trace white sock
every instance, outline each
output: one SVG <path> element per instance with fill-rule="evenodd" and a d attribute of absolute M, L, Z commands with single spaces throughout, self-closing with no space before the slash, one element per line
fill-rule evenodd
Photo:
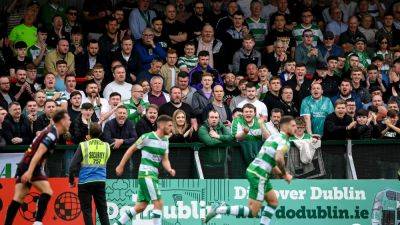
<path fill-rule="evenodd" d="M 234 206 L 221 206 L 216 209 L 216 213 L 219 214 L 225 214 L 237 216 L 244 218 L 249 217 L 250 213 L 250 211 L 248 207 L 246 206 L 236 205 L 232 205 Z"/>
<path fill-rule="evenodd" d="M 34 225 L 43 225 L 43 223 L 39 221 L 37 221 L 32 224 Z"/>
<path fill-rule="evenodd" d="M 130 209 L 123 213 L 121 217 L 118 221 L 122 224 L 126 224 L 131 218 L 132 221 L 135 217 L 137 213 L 134 208 L 135 207 L 131 207 Z"/>
<path fill-rule="evenodd" d="M 162 225 L 162 211 L 157 209 L 153 209 L 152 211 L 152 215 L 153 223 L 155 225 Z"/>

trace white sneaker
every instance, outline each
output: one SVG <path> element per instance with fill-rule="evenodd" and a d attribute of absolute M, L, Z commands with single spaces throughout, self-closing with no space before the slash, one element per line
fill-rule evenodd
<path fill-rule="evenodd" d="M 37 221 L 32 224 L 34 225 L 43 225 L 43 223 L 38 221 Z"/>

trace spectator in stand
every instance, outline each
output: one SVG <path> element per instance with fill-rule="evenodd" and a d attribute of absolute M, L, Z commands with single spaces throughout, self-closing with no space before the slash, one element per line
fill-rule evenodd
<path fill-rule="evenodd" d="M 121 96 L 119 93 L 115 92 L 114 92 L 110 94 L 110 99 L 109 97 L 108 105 L 110 110 L 107 112 L 102 114 L 100 119 L 99 122 L 100 123 L 104 125 L 105 125 L 105 123 L 115 118 L 115 113 L 117 109 L 117 107 L 123 104 L 121 100 Z M 104 129 L 104 126 L 103 127 Z"/>
<path fill-rule="evenodd" d="M 106 61 L 104 60 L 102 56 L 99 55 L 99 43 L 97 40 L 91 39 L 88 44 L 86 52 L 75 57 L 75 63 L 76 73 L 77 77 L 86 77 L 96 64 L 106 65 Z"/>
<path fill-rule="evenodd" d="M 218 38 L 222 38 L 225 34 L 226 31 L 232 26 L 233 26 L 233 22 L 234 14 L 240 10 L 236 1 L 230 1 L 227 3 L 226 10 L 228 15 L 222 18 L 217 22 L 216 27 L 216 35 Z"/>
<path fill-rule="evenodd" d="M 44 90 L 40 90 L 35 93 L 35 99 L 34 97 L 36 104 L 37 102 L 38 110 L 37 108 L 38 114 L 40 114 L 44 113 L 44 104 L 46 100 L 46 94 Z"/>
<path fill-rule="evenodd" d="M 7 143 L 6 142 L 3 127 L 4 122 L 7 115 L 7 110 L 3 108 L 0 108 L 0 147 L 2 147 L 6 146 Z"/>
<path fill-rule="evenodd" d="M 150 81 L 150 85 L 151 91 L 146 94 L 142 97 L 145 102 L 149 102 L 150 104 L 154 104 L 160 107 L 162 105 L 170 101 L 170 97 L 169 94 L 163 91 L 162 92 L 163 86 L 163 81 L 162 77 L 158 76 L 153 76 Z"/>
<path fill-rule="evenodd" d="M 193 42 L 186 42 L 184 48 L 184 56 L 180 56 L 178 60 L 178 66 L 181 72 L 182 71 L 187 72 L 187 73 L 197 66 L 198 60 L 198 58 L 196 54 L 194 53 L 196 52 L 195 43 Z"/>
<path fill-rule="evenodd" d="M 297 23 L 293 22 L 293 15 L 290 11 L 288 7 L 288 1 L 286 0 L 278 0 L 277 3 L 277 11 L 274 13 L 270 14 L 269 19 L 270 20 L 268 24 L 271 28 L 275 28 L 274 23 L 275 25 L 275 20 L 276 16 L 283 16 L 285 21 L 285 23 L 284 28 L 288 30 L 293 30 L 293 26 Z"/>
<path fill-rule="evenodd" d="M 55 88 L 56 82 L 56 77 L 53 73 L 49 73 L 45 75 L 44 82 L 44 89 L 46 97 L 46 100 L 49 99 L 56 101 L 57 105 L 57 106 L 61 106 L 62 109 L 67 109 L 67 105 L 68 105 L 67 101 L 67 97 L 64 92 L 57 91 Z"/>
<path fill-rule="evenodd" d="M 192 14 L 192 10 L 188 9 L 191 7 L 185 5 L 185 1 L 183 0 L 177 0 L 175 3 L 177 9 L 176 15 L 177 13 L 176 18 L 177 20 L 182 23 L 186 23 L 186 21 Z"/>
<path fill-rule="evenodd" d="M 373 17 L 370 14 L 366 14 L 361 17 L 361 22 L 359 27 L 359 31 L 366 37 L 367 43 L 369 47 L 374 47 L 376 43 L 376 35 L 377 29 L 375 28 L 375 24 L 376 24 Z"/>
<path fill-rule="evenodd" d="M 200 127 L 199 132 L 199 138 L 201 142 L 210 147 L 217 145 L 227 144 L 233 141 L 233 138 L 229 129 L 229 128 L 220 121 L 219 114 L 217 110 L 212 110 L 208 112 L 207 119 L 204 124 Z M 201 157 L 202 167 L 204 174 L 205 178 L 209 179 L 212 178 L 220 178 L 225 176 L 223 167 L 225 162 L 226 156 L 225 148 L 212 148 L 210 149 L 206 149 L 202 152 Z"/>
<path fill-rule="evenodd" d="M 13 102 L 9 104 L 8 110 L 9 116 L 2 125 L 2 128 L 8 132 L 4 132 L 4 137 L 8 145 L 29 145 L 32 140 L 32 133 L 29 121 L 26 117 L 22 115 L 21 110 L 21 105 L 17 102 Z"/>
<path fill-rule="evenodd" d="M 282 68 L 288 58 L 285 52 L 285 48 L 284 43 L 280 40 L 276 40 L 273 46 L 273 51 L 263 56 L 263 65 L 266 65 L 270 71 L 272 75 L 273 76 L 277 76 L 282 72 Z"/>
<path fill-rule="evenodd" d="M 294 38 L 293 37 L 291 30 L 286 29 L 287 24 L 285 23 L 287 22 L 284 15 L 280 14 L 277 14 L 273 17 L 270 18 L 274 20 L 274 22 L 271 27 L 273 27 L 269 33 L 266 37 L 265 43 L 266 47 L 266 52 L 269 53 L 273 52 L 275 42 L 279 40 L 283 45 L 283 49 L 285 53 L 292 57 L 294 56 L 295 47 L 296 43 Z M 288 25 L 291 26 L 293 25 Z"/>
<path fill-rule="evenodd" d="M 84 39 L 83 32 L 80 27 L 74 27 L 71 32 L 71 38 L 69 47 L 69 51 L 75 55 L 76 58 L 76 56 L 80 56 L 84 53 L 84 49 L 86 45 L 86 39 Z"/>
<path fill-rule="evenodd" d="M 154 34 L 153 30 L 149 28 L 145 28 L 142 34 L 142 38 L 135 44 L 133 51 L 135 55 L 136 65 L 137 63 L 137 70 L 139 74 L 141 71 L 148 70 L 150 67 L 151 62 L 155 59 L 163 60 L 167 57 L 166 52 L 162 46 L 158 43 L 154 43 Z"/>
<path fill-rule="evenodd" d="M 182 102 L 182 90 L 175 86 L 170 88 L 170 95 L 171 99 L 170 101 L 160 106 L 159 111 L 158 110 L 159 115 L 167 115 L 171 117 L 172 117 L 174 112 L 179 109 L 185 112 L 187 123 L 191 125 L 191 128 L 192 126 L 196 132 L 198 128 L 198 126 L 197 121 L 195 116 L 194 116 L 192 107 L 189 104 Z"/>
<path fill-rule="evenodd" d="M 181 22 L 177 20 L 177 15 L 176 8 L 174 5 L 170 4 L 165 7 L 165 14 L 164 29 L 166 34 L 168 34 L 169 40 L 169 46 L 174 49 L 183 49 L 184 45 L 184 44 L 188 39 L 188 34 L 187 27 Z"/>
<path fill-rule="evenodd" d="M 281 90 L 281 95 L 280 104 L 279 108 L 283 110 L 283 115 L 289 115 L 294 117 L 298 117 L 299 115 L 299 106 L 295 101 L 294 103 L 293 93 L 293 89 L 289 86 L 284 86 Z"/>
<path fill-rule="evenodd" d="M 340 34 L 345 32 L 348 28 L 348 25 L 344 23 L 343 22 L 343 14 L 339 7 L 337 5 L 333 5 L 333 3 L 330 8 L 329 6 L 329 11 L 331 19 L 331 21 L 329 21 L 326 27 L 326 31 L 331 31 L 334 35 L 335 39 L 335 43 L 337 43 L 339 39 Z"/>
<path fill-rule="evenodd" d="M 172 136 L 168 139 L 173 143 L 178 143 L 191 142 L 195 139 L 197 135 L 195 130 L 194 129 L 187 121 L 187 116 L 185 112 L 183 110 L 177 109 L 173 114 L 172 118 L 173 120 L 173 124 L 174 130 L 173 128 Z"/>
<path fill-rule="evenodd" d="M 203 2 L 201 1 L 197 1 L 193 2 L 193 13 L 186 21 L 186 26 L 188 27 L 190 36 L 195 38 L 201 35 L 201 30 L 202 30 L 204 25 L 209 22 L 210 22 L 205 12 L 205 7 Z"/>
<path fill-rule="evenodd" d="M 114 81 L 108 84 L 104 89 L 103 94 L 104 98 L 108 100 L 109 96 L 112 92 L 116 92 L 120 93 L 122 97 L 122 101 L 128 100 L 131 96 L 130 97 L 130 93 L 132 86 L 132 84 L 125 82 L 126 76 L 126 70 L 124 66 L 120 65 L 115 67 L 114 66 L 113 71 Z"/>
<path fill-rule="evenodd" d="M 98 122 L 98 121 L 97 117 L 93 117 L 94 113 L 94 108 L 92 104 L 90 103 L 83 103 L 81 107 L 81 114 L 72 122 L 71 126 L 70 131 L 72 135 L 74 143 L 79 143 L 86 140 L 87 138 L 88 133 L 88 129 L 91 123 L 94 122 Z"/>
<path fill-rule="evenodd" d="M 311 86 L 311 95 L 302 100 L 300 111 L 300 115 L 304 117 L 307 127 L 307 133 L 314 134 L 322 136 L 323 134 L 324 124 L 326 116 L 333 112 L 334 108 L 330 99 L 322 95 L 323 93 L 322 87 L 320 83 L 314 82 Z"/>
<path fill-rule="evenodd" d="M 284 86 L 285 85 L 287 85 L 288 81 L 295 77 L 296 62 L 295 61 L 291 59 L 287 59 L 285 63 L 284 62 L 284 67 L 283 71 L 279 74 L 278 74 L 281 80 L 281 84 Z"/>
<path fill-rule="evenodd" d="M 105 24 L 106 32 L 98 39 L 99 45 L 99 54 L 105 58 L 105 59 L 109 60 L 111 55 L 119 50 L 120 44 L 120 40 L 118 36 L 118 23 L 116 18 L 112 17 L 108 17 Z"/>
<path fill-rule="evenodd" d="M 203 73 L 201 81 L 202 89 L 199 90 L 194 93 L 192 99 L 191 107 L 193 108 L 193 112 L 199 122 L 203 121 L 202 120 L 202 113 L 204 109 L 211 101 L 213 96 L 212 95 L 212 88 L 213 82 L 212 75 L 209 73 Z"/>
<path fill-rule="evenodd" d="M 182 93 L 182 101 L 190 105 L 192 104 L 192 99 L 193 95 L 196 91 L 196 89 L 190 86 L 189 85 L 189 74 L 186 72 L 183 71 L 178 73 L 177 82 L 177 86 L 181 89 Z"/>
<path fill-rule="evenodd" d="M 98 86 L 99 88 L 99 92 L 101 97 L 103 97 L 103 91 L 108 83 L 108 81 L 105 77 L 105 68 L 100 64 L 96 64 L 91 70 L 86 82 L 94 81 Z"/>
<path fill-rule="evenodd" d="M 52 18 L 56 15 L 61 15 L 65 20 L 65 9 L 60 3 L 62 2 L 58 0 L 48 0 L 45 4 L 40 7 L 40 20 L 46 28 L 47 29 L 49 30 L 51 28 L 52 24 Z"/>
<path fill-rule="evenodd" d="M 398 111 L 396 112 L 400 112 L 400 109 L 398 103 L 395 101 L 397 100 L 391 99 L 387 102 L 387 109 L 390 110 L 392 109 Z"/>
<path fill-rule="evenodd" d="M 270 82 L 271 73 L 269 71 L 267 66 L 263 65 L 258 68 L 258 75 L 259 81 L 256 85 L 258 94 L 258 97 L 260 101 L 264 101 L 264 99 L 269 88 Z"/>
<path fill-rule="evenodd" d="M 382 74 L 378 72 L 378 68 L 374 65 L 370 65 L 367 69 L 366 84 L 366 88 L 370 90 L 370 93 L 372 89 L 376 89 L 376 88 L 380 89 L 384 95 L 387 90 L 387 86 L 386 88 L 382 78 Z"/>
<path fill-rule="evenodd" d="M 357 109 L 359 109 L 363 108 L 363 106 L 360 97 L 354 92 L 352 87 L 351 82 L 349 79 L 343 79 L 340 84 L 339 89 L 339 91 L 337 95 L 331 98 L 333 104 L 333 102 L 335 102 L 339 99 L 345 100 L 349 99 L 353 99 L 355 100 Z"/>
<path fill-rule="evenodd" d="M 129 27 L 135 40 L 140 39 L 142 36 L 142 32 L 147 28 L 151 27 L 151 23 L 154 18 L 156 17 L 156 13 L 153 10 L 149 9 L 150 4 L 150 0 L 139 0 L 138 3 L 138 7 L 133 9 L 130 13 L 129 18 Z"/>
<path fill-rule="evenodd" d="M 26 10 L 24 14 L 24 18 L 22 23 L 14 27 L 11 31 L 9 35 L 10 44 L 14 44 L 18 42 L 19 41 L 24 41 L 29 48 L 37 42 L 37 38 L 36 33 L 37 35 L 37 29 L 34 25 L 35 21 L 35 16 L 34 11 L 30 10 Z"/>
<path fill-rule="evenodd" d="M 263 118 L 265 121 L 268 117 L 268 110 L 265 104 L 257 99 L 257 91 L 255 86 L 254 83 L 250 82 L 249 81 L 246 85 L 246 99 L 241 102 L 237 105 L 238 108 L 242 108 L 243 110 L 244 105 L 249 104 L 253 105 L 255 108 L 256 114 L 255 116 L 259 118 Z"/>
<path fill-rule="evenodd" d="M 318 45 L 319 52 L 320 52 L 324 60 L 324 62 L 327 62 L 327 59 L 331 56 L 337 57 L 342 56 L 343 56 L 344 52 L 343 52 L 342 48 L 335 44 L 335 35 L 330 31 L 326 31 L 324 34 L 324 36 L 323 45 Z"/>
<path fill-rule="evenodd" d="M 373 130 L 375 126 L 374 123 L 372 115 L 368 111 L 364 109 L 361 109 L 357 111 L 356 118 L 357 123 L 355 127 L 351 130 L 351 139 L 355 140 L 372 139 Z"/>
<path fill-rule="evenodd" d="M 269 83 L 269 90 L 266 94 L 264 99 L 263 102 L 266 106 L 268 110 L 268 115 L 270 115 L 271 110 L 274 108 L 279 108 L 280 104 L 280 99 L 279 95 L 282 87 L 280 80 L 280 78 L 276 76 L 275 76 L 273 77 L 272 77 Z"/>
<path fill-rule="evenodd" d="M 157 17 L 152 19 L 152 27 L 154 34 L 154 41 L 157 45 L 157 42 L 162 48 L 167 49 L 168 45 L 168 41 L 169 39 L 167 34 L 165 33 L 164 28 L 163 20 L 161 17 Z"/>
<path fill-rule="evenodd" d="M 394 5 L 393 3 L 393 7 L 392 11 L 394 16 L 394 24 L 397 29 L 400 29 L 400 3 L 395 3 Z"/>
<path fill-rule="evenodd" d="M 400 47 L 400 30 L 395 27 L 393 23 L 394 22 L 394 18 L 393 14 L 389 13 L 386 13 L 383 20 L 383 27 L 379 29 L 376 33 L 376 40 L 378 40 L 382 38 L 382 37 L 386 37 L 388 42 L 388 45 L 392 47 L 393 49 L 398 48 Z"/>
<path fill-rule="evenodd" d="M 38 78 L 37 75 L 37 70 L 34 64 L 33 63 L 29 63 L 26 68 L 27 74 L 26 81 L 29 85 L 30 86 L 32 91 L 35 92 L 41 89 L 42 89 L 42 84 L 39 84 Z"/>
<path fill-rule="evenodd" d="M 224 97 L 224 90 L 222 86 L 220 85 L 216 85 L 213 89 L 213 98 L 211 102 L 204 108 L 203 112 L 202 121 L 206 121 L 207 120 L 209 111 L 213 111 L 214 110 L 218 112 L 219 113 L 220 121 L 225 125 L 229 127 L 231 126 L 232 116 L 231 110 L 230 109 L 228 105 L 223 101 Z"/>
<path fill-rule="evenodd" d="M 344 52 L 347 53 L 352 51 L 354 42 L 355 43 L 356 38 L 362 38 L 366 39 L 363 33 L 360 32 L 359 27 L 359 21 L 357 17 L 353 16 L 349 18 L 347 31 L 345 32 L 340 35 L 338 45 L 342 47 Z"/>
<path fill-rule="evenodd" d="M 35 44 L 28 48 L 27 52 L 27 56 L 32 60 L 33 64 L 37 67 L 37 71 L 38 77 L 43 78 L 44 74 L 44 70 L 45 58 L 50 49 L 48 47 L 46 43 L 48 33 L 46 29 L 40 26 L 37 30 L 37 40 Z"/>
<path fill-rule="evenodd" d="M 60 39 L 58 42 L 57 47 L 55 50 L 48 53 L 45 58 L 45 73 L 50 73 L 57 74 L 56 67 L 56 62 L 60 60 L 63 60 L 67 62 L 67 73 L 75 73 L 75 56 L 70 52 L 69 51 L 69 45 L 68 40 L 64 39 Z"/>
<path fill-rule="evenodd" d="M 309 29 L 305 29 L 303 33 L 303 42 L 296 47 L 295 54 L 295 59 L 296 63 L 304 63 L 306 66 L 308 72 L 312 74 L 316 71 L 316 64 L 324 62 L 323 56 L 316 46 L 317 45 L 313 45 L 313 31 Z"/>
<path fill-rule="evenodd" d="M 58 60 L 56 63 L 56 72 L 55 76 L 56 80 L 55 86 L 55 90 L 58 91 L 64 92 L 66 89 L 65 82 L 65 78 L 67 74 L 67 62 L 63 60 Z"/>
<path fill-rule="evenodd" d="M 306 123 L 303 117 L 298 117 L 295 119 L 297 127 L 295 134 L 291 137 L 289 137 L 290 142 L 291 141 L 296 140 L 311 140 L 312 138 L 312 136 L 304 131 L 306 131 Z"/>
<path fill-rule="evenodd" d="M 31 100 L 32 101 L 28 101 L 25 107 L 22 112 L 22 114 L 28 118 L 31 124 L 37 119 L 37 116 L 39 116 L 44 113 L 42 113 L 38 114 L 38 106 L 36 102 L 37 101 Z"/>
<path fill-rule="evenodd" d="M 247 26 L 244 21 L 244 16 L 242 12 L 238 11 L 233 14 L 233 25 L 228 29 L 226 31 L 221 38 L 225 46 L 229 46 L 230 47 L 226 49 L 226 55 L 232 55 L 238 50 L 242 47 L 243 39 L 245 36 L 249 34 L 249 30 Z"/>
<path fill-rule="evenodd" d="M 104 28 L 104 21 L 108 18 L 106 17 L 111 17 L 112 4 L 110 0 L 99 1 L 93 0 L 85 0 L 83 3 L 82 9 L 83 13 L 83 26 L 86 31 L 88 34 L 88 39 L 98 39 L 101 35 Z"/>
<path fill-rule="evenodd" d="M 82 96 L 82 103 L 91 103 L 93 106 L 94 111 L 97 118 L 100 119 L 104 113 L 106 113 L 110 110 L 109 107 L 107 100 L 105 98 L 101 98 L 99 94 L 99 86 L 93 81 L 89 81 L 86 86 L 86 96 Z"/>
<path fill-rule="evenodd" d="M 33 124 L 33 129 L 32 131 L 33 135 L 38 136 L 40 132 L 41 131 L 49 125 L 53 116 L 57 109 L 57 106 L 55 101 L 53 100 L 46 100 L 44 107 L 44 114 L 41 115 L 37 117 L 37 119 Z"/>
<path fill-rule="evenodd" d="M 235 75 L 232 73 L 226 73 L 224 77 L 224 97 L 223 101 L 229 106 L 232 99 L 236 96 L 240 95 L 240 91 L 236 85 L 235 82 Z"/>
<path fill-rule="evenodd" d="M 135 83 L 132 87 L 131 92 L 131 98 L 128 100 L 123 101 L 123 105 L 124 105 L 127 111 L 128 119 L 134 123 L 132 124 L 135 124 L 141 119 L 143 115 L 145 115 L 147 109 L 149 105 L 149 103 L 143 100 L 143 96 L 144 94 L 143 89 L 140 85 L 136 84 Z"/>
<path fill-rule="evenodd" d="M 305 98 L 310 95 L 311 86 L 312 82 L 305 77 L 307 72 L 306 66 L 304 64 L 300 63 L 296 63 L 295 71 L 295 75 L 292 79 L 287 82 L 287 85 L 291 87 L 294 92 L 294 97 L 295 95 L 294 102 L 295 102 L 300 105 L 304 98 Z"/>
<path fill-rule="evenodd" d="M 207 51 L 209 54 L 209 66 L 221 72 L 226 72 L 227 69 L 225 57 L 224 45 L 220 40 L 215 38 L 214 33 L 214 29 L 211 25 L 207 24 L 202 28 L 201 35 L 197 38 L 195 40 L 195 45 L 197 50 L 197 54 L 198 54 L 203 51 Z"/>
<path fill-rule="evenodd" d="M 160 74 L 164 81 L 164 88 L 168 91 L 171 87 L 176 86 L 177 80 L 177 74 L 179 73 L 179 69 L 176 67 L 177 59 L 178 59 L 177 52 L 173 49 L 169 49 L 167 53 L 166 63 L 162 66 L 160 70 Z"/>
<path fill-rule="evenodd" d="M 242 47 L 237 51 L 235 53 L 233 56 L 232 65 L 232 72 L 240 74 L 244 74 L 246 69 L 247 65 L 252 64 L 256 64 L 258 68 L 261 64 L 261 53 L 254 48 L 255 46 L 255 42 L 254 38 L 250 35 L 247 35 L 243 37 Z"/>
<path fill-rule="evenodd" d="M 293 31 L 293 35 L 296 40 L 296 44 L 297 46 L 301 44 L 304 40 L 303 37 L 305 29 L 306 30 L 311 30 L 312 36 L 311 38 L 312 46 L 317 46 L 318 41 L 322 41 L 323 39 L 323 35 L 318 25 L 313 23 L 313 13 L 311 9 L 306 9 L 302 11 L 301 16 L 301 23 L 299 23 L 294 27 Z"/>
<path fill-rule="evenodd" d="M 75 76 L 71 74 L 67 74 L 65 77 L 64 81 L 66 89 L 64 92 L 64 93 L 69 101 L 70 95 L 73 91 L 77 91 L 76 86 L 76 78 Z M 80 90 L 77 90 L 82 94 L 80 95 L 85 96 L 84 92 Z"/>
<path fill-rule="evenodd" d="M 351 71 L 351 80 L 353 89 L 356 94 L 361 97 L 360 98 L 363 105 L 371 101 L 371 96 L 369 91 L 365 86 L 362 81 L 363 77 L 363 71 L 360 69 L 359 69 L 356 68 Z"/>
<path fill-rule="evenodd" d="M 244 79 L 242 79 L 239 81 L 238 88 L 239 92 L 240 90 L 240 94 L 232 98 L 232 100 L 230 102 L 230 108 L 232 112 L 236 109 L 238 108 L 239 103 L 240 103 L 246 99 L 247 99 L 246 92 L 246 88 L 248 81 Z"/>
<path fill-rule="evenodd" d="M 9 60 L 10 66 L 9 64 L 10 69 L 9 73 L 11 77 L 15 78 L 15 70 L 18 68 L 25 68 L 28 63 L 31 63 L 31 59 L 28 57 L 26 55 L 27 46 L 25 42 L 21 41 L 15 43 L 14 47 L 16 54 L 16 55 Z"/>
<path fill-rule="evenodd" d="M 150 89 L 150 85 L 149 81 L 145 80 L 143 80 L 138 83 L 142 86 L 143 90 L 144 95 L 145 94 L 149 93 Z"/>
<path fill-rule="evenodd" d="M 251 15 L 245 20 L 248 26 L 250 32 L 253 34 L 255 42 L 255 48 L 258 50 L 262 50 L 264 43 L 265 37 L 268 33 L 268 26 L 267 21 L 266 19 L 261 17 L 262 5 L 263 7 L 262 2 L 257 0 L 253 0 L 252 2 L 251 0 L 250 7 Z"/>
<path fill-rule="evenodd" d="M 249 64 L 248 64 L 246 68 L 246 72 L 245 76 L 248 82 L 252 82 L 256 84 L 260 83 L 259 76 L 258 77 L 259 73 L 258 68 L 256 64 L 251 63 Z"/>
<path fill-rule="evenodd" d="M 74 27 L 81 27 L 81 25 L 78 20 L 78 10 L 76 7 L 72 6 L 70 6 L 66 11 L 66 18 L 65 23 L 64 30 L 67 35 L 68 38 L 71 37 L 71 32 Z"/>
<path fill-rule="evenodd" d="M 158 128 L 157 127 L 156 121 L 158 117 L 158 106 L 153 104 L 150 104 L 146 111 L 146 113 L 137 123 L 135 127 L 136 128 L 137 136 L 139 137 L 144 134 L 150 132 L 154 131 Z"/>
<path fill-rule="evenodd" d="M 52 19 L 52 26 L 49 31 L 48 34 L 47 40 L 46 41 L 47 45 L 51 48 L 56 48 L 59 39 L 68 39 L 71 37 L 68 37 L 66 32 L 64 30 L 63 18 L 59 15 L 55 15 Z"/>
<path fill-rule="evenodd" d="M 211 9 L 208 16 L 208 19 L 211 25 L 215 28 L 219 20 L 227 15 L 227 13 L 223 8 L 223 1 L 219 0 L 214 0 L 212 1 L 211 2 Z"/>
<path fill-rule="evenodd" d="M 129 83 L 134 83 L 132 82 L 136 81 L 136 75 L 135 77 L 134 72 L 136 69 L 136 63 L 134 57 L 134 53 L 132 52 L 133 48 L 133 43 L 132 39 L 128 36 L 126 36 L 122 38 L 121 45 L 121 51 L 117 51 L 114 53 L 113 60 L 117 60 L 121 62 L 124 67 L 125 67 L 127 75 L 126 81 Z"/>
<path fill-rule="evenodd" d="M 71 121 L 74 121 L 79 115 L 81 110 L 82 98 L 80 91 L 73 91 L 70 95 L 68 107 L 67 111 L 71 119 Z"/>
<path fill-rule="evenodd" d="M 198 65 L 190 71 L 189 75 L 190 79 L 190 85 L 199 90 L 202 88 L 201 79 L 202 81 L 202 76 L 204 73 L 208 73 L 212 74 L 213 78 L 213 84 L 216 85 L 218 84 L 223 85 L 223 83 L 222 79 L 218 73 L 218 71 L 212 68 L 209 63 L 210 57 L 208 51 L 200 51 L 198 54 Z"/>
<path fill-rule="evenodd" d="M 34 90 L 32 90 L 30 85 L 26 82 L 26 78 L 27 74 L 26 70 L 22 68 L 16 70 L 16 76 L 15 74 L 16 82 L 16 83 L 11 84 L 11 86 L 9 92 L 15 99 L 15 100 L 19 102 L 22 108 L 24 108 L 25 107 L 27 102 L 31 100 L 33 100 L 34 94 Z"/>
<path fill-rule="evenodd" d="M 353 120 L 348 114 L 347 116 L 346 105 L 346 101 L 342 100 L 343 99 L 338 99 L 335 103 L 335 111 L 327 116 L 325 120 L 324 127 L 323 139 L 328 140 L 345 140 L 350 137 L 349 136 L 349 131 L 355 127 L 357 123 L 357 121 L 353 121 Z"/>
<path fill-rule="evenodd" d="M 340 77 L 336 76 L 332 71 L 328 69 L 327 65 L 325 63 L 321 63 L 317 65 L 316 72 L 313 79 L 317 82 L 320 82 L 323 88 L 323 93 L 324 91 L 325 96 L 331 98 L 337 95 L 339 83 L 340 83 Z M 336 59 L 332 56 L 329 58 L 329 62 L 333 64 Z"/>
<path fill-rule="evenodd" d="M 150 67 L 148 70 L 144 70 L 139 73 L 136 79 L 137 81 L 141 81 L 145 80 L 149 82 L 153 76 L 160 76 L 161 68 L 163 66 L 163 62 L 161 60 L 157 59 L 153 59 L 152 63 L 151 61 Z"/>
<path fill-rule="evenodd" d="M 382 122 L 378 124 L 379 128 L 378 127 L 380 134 L 380 138 L 385 139 L 399 139 L 400 137 L 400 123 L 399 119 L 398 112 L 394 110 L 388 110 L 387 115 L 387 116 Z"/>

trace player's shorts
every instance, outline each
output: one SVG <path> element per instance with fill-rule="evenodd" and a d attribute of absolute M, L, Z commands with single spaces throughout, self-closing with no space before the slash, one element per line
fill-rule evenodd
<path fill-rule="evenodd" d="M 265 193 L 266 193 L 273 189 L 273 188 L 269 180 L 258 176 L 252 173 L 247 171 L 246 174 L 248 180 L 250 184 L 249 194 L 249 198 L 255 200 L 260 201 L 264 201 L 264 197 Z"/>
<path fill-rule="evenodd" d="M 43 181 L 48 180 L 48 178 L 44 171 L 42 166 L 40 165 L 35 168 L 32 175 L 31 182 L 39 181 Z M 21 178 L 26 171 L 28 170 L 29 166 L 28 164 L 24 163 L 20 163 L 17 168 L 15 177 L 16 179 L 16 183 L 21 183 Z M 31 184 L 32 183 L 28 183 L 29 188 Z"/>
<path fill-rule="evenodd" d="M 159 189 L 159 185 L 158 180 L 157 178 L 149 177 L 150 176 L 142 178 L 138 178 L 139 186 L 138 198 L 137 201 L 140 202 L 148 202 L 157 200 L 161 199 L 161 193 Z"/>

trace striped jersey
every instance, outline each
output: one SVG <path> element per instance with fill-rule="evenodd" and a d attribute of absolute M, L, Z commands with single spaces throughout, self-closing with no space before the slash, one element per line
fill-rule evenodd
<path fill-rule="evenodd" d="M 52 99 L 53 97 L 56 93 L 60 93 L 60 97 L 59 98 L 55 100 L 57 104 L 57 105 L 61 105 L 63 103 L 68 101 L 67 97 L 65 93 L 66 92 L 58 92 L 54 90 L 45 90 L 46 98 L 46 100 Z"/>
<path fill-rule="evenodd" d="M 308 29 L 312 30 L 314 36 L 313 37 L 313 41 L 312 45 L 317 47 L 318 41 L 323 41 L 323 35 L 321 31 L 319 26 L 313 23 L 312 25 L 308 27 L 304 27 L 304 25 L 300 23 L 296 25 L 293 30 L 293 37 L 295 38 L 296 42 L 296 46 L 302 43 L 303 41 L 302 35 L 304 30 Z"/>
<path fill-rule="evenodd" d="M 188 71 L 192 70 L 193 68 L 197 66 L 198 62 L 198 57 L 194 55 L 190 57 L 187 56 L 183 56 L 179 57 L 177 64 L 179 69 L 186 67 L 187 67 Z"/>
<path fill-rule="evenodd" d="M 143 134 L 134 144 L 137 148 L 141 150 L 141 161 L 139 169 L 139 178 L 149 177 L 158 178 L 159 173 L 158 168 L 160 167 L 163 156 L 169 152 L 169 142 L 167 137 L 159 138 L 155 132 L 148 132 L 150 133 Z"/>
<path fill-rule="evenodd" d="M 255 40 L 256 45 L 254 45 L 258 48 L 262 48 L 264 45 L 265 36 L 267 35 L 268 31 L 267 19 L 261 18 L 257 21 L 254 20 L 250 17 L 245 20 L 248 26 L 249 30 L 252 34 Z"/>
<path fill-rule="evenodd" d="M 290 147 L 289 138 L 286 134 L 280 133 L 278 134 L 274 134 L 269 137 L 264 143 L 259 152 L 256 158 L 252 161 L 247 169 L 247 171 L 256 175 L 267 179 L 269 178 L 273 168 L 276 166 L 275 155 L 277 151 L 281 151 L 286 153 Z"/>
<path fill-rule="evenodd" d="M 252 124 L 249 125 L 245 120 L 243 116 L 238 116 L 240 117 L 235 118 L 232 123 L 231 134 L 232 132 L 233 137 L 235 137 L 237 133 L 243 132 L 244 127 L 249 129 L 249 133 L 245 136 L 245 141 L 261 141 L 262 139 L 262 132 L 260 126 L 258 122 L 258 118 L 254 116 Z"/>
<path fill-rule="evenodd" d="M 32 61 L 36 59 L 40 54 L 41 49 L 36 45 L 34 45 L 27 49 L 27 55 Z M 45 53 L 42 59 L 42 60 L 37 67 L 37 76 L 39 77 L 43 77 L 44 75 L 44 65 Z M 47 49 L 47 53 L 48 52 L 51 50 Z"/>

